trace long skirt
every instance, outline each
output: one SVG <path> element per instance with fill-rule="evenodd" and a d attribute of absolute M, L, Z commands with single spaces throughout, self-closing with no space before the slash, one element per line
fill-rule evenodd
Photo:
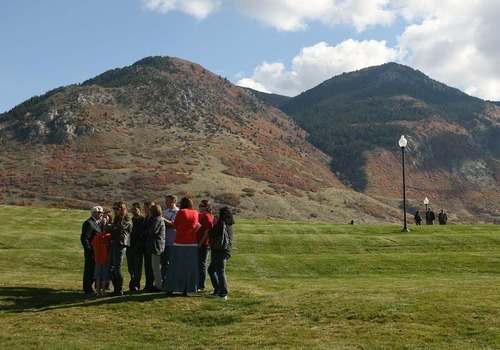
<path fill-rule="evenodd" d="M 198 250 L 196 245 L 174 245 L 166 274 L 166 286 L 165 290 L 168 292 L 180 292 L 182 293 L 197 292 L 199 280 L 198 261 Z"/>

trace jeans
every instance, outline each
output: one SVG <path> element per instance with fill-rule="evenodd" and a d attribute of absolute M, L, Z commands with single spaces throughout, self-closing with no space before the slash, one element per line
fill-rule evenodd
<path fill-rule="evenodd" d="M 124 279 L 122 269 L 123 262 L 123 258 L 126 252 L 126 246 L 121 245 L 117 243 L 112 243 L 110 246 L 109 256 L 111 269 L 110 274 L 111 278 L 113 282 L 114 290 L 116 292 L 123 292 L 123 281 Z"/>
<path fill-rule="evenodd" d="M 215 252 L 211 251 L 211 262 L 208 268 L 208 273 L 210 277 L 212 284 L 214 288 L 214 294 L 221 296 L 226 296 L 228 293 L 228 288 L 226 275 L 225 271 L 226 267 L 226 263 L 230 256 L 226 251 L 219 252 Z"/>
<path fill-rule="evenodd" d="M 204 245 L 200 248 L 198 248 L 198 252 L 199 274 L 199 279 L 198 288 L 201 289 L 205 289 L 206 285 L 205 284 L 207 273 L 207 259 L 209 250 L 207 245 Z"/>

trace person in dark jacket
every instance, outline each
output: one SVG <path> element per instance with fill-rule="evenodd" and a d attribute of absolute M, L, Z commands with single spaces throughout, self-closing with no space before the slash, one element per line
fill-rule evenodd
<path fill-rule="evenodd" d="M 417 225 L 421 225 L 422 219 L 422 217 L 419 210 L 417 210 L 414 217 L 415 223 Z"/>
<path fill-rule="evenodd" d="M 441 209 L 441 211 L 438 215 L 438 221 L 440 225 L 445 225 L 447 222 L 447 215 L 444 211 L 444 209 Z"/>
<path fill-rule="evenodd" d="M 85 294 L 93 294 L 94 274 L 94 268 L 95 264 L 94 257 L 94 249 L 91 244 L 94 237 L 97 233 L 102 233 L 102 229 L 101 218 L 103 214 L 103 208 L 100 206 L 95 206 L 91 208 L 91 217 L 84 222 L 82 226 L 82 231 L 80 239 L 84 252 L 84 260 L 85 258 L 83 277 L 83 290 Z"/>
<path fill-rule="evenodd" d="M 110 254 L 110 264 L 112 267 L 112 271 L 110 271 L 110 276 L 112 277 L 114 289 L 112 296 L 123 295 L 123 282 L 124 278 L 122 269 L 123 259 L 127 248 L 130 244 L 130 237 L 133 225 L 131 219 L 128 214 L 128 210 L 126 204 L 122 202 L 116 202 L 113 207 L 114 215 L 114 219 L 110 226 L 109 231 L 111 233 Z"/>
<path fill-rule="evenodd" d="M 130 245 L 127 249 L 126 256 L 127 254 L 127 260 L 128 270 L 131 278 L 129 284 L 129 288 L 131 292 L 139 291 L 142 274 L 144 253 L 144 242 L 142 236 L 143 223 L 145 219 L 143 215 L 140 203 L 134 202 L 131 209 L 132 215 L 132 230 L 130 240 Z"/>
<path fill-rule="evenodd" d="M 145 282 L 145 286 L 143 291 L 148 292 L 155 292 L 154 283 L 154 276 L 152 267 L 151 262 L 151 251 L 146 250 L 150 243 L 150 233 L 154 220 L 151 214 L 151 207 L 156 204 L 152 201 L 148 201 L 144 203 L 144 215 L 145 219 L 143 223 L 142 230 L 142 235 L 144 250 L 144 262 Z"/>
<path fill-rule="evenodd" d="M 214 221 L 214 226 L 208 231 L 208 235 L 211 242 L 215 241 L 214 237 L 223 235 L 225 227 L 227 234 L 227 246 L 223 249 L 219 250 L 212 246 L 211 247 L 211 260 L 208 271 L 214 290 L 210 295 L 214 298 L 227 300 L 228 296 L 228 287 L 226 273 L 226 266 L 227 260 L 231 257 L 233 248 L 233 229 L 234 221 L 232 213 L 228 207 L 222 207 L 219 212 Z"/>
<path fill-rule="evenodd" d="M 435 215 L 433 211 L 432 211 L 430 207 L 427 209 L 426 216 L 426 225 L 433 225 L 433 223 L 435 219 Z"/>

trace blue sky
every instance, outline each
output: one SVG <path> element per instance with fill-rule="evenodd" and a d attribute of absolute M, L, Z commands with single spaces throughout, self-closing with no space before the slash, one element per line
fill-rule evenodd
<path fill-rule="evenodd" d="M 420 70 L 432 78 L 484 99 L 500 100 L 500 70 L 498 66 L 500 55 L 500 29 L 496 21 L 500 13 L 500 0 L 463 1 L 459 0 L 307 0 L 30 0 L 0 0 L 0 114 L 31 97 L 61 86 L 80 83 L 107 70 L 127 66 L 147 56 L 174 56 L 197 63 L 237 84 L 284 95 L 293 96 L 339 74 L 391 61 L 401 63 Z"/>

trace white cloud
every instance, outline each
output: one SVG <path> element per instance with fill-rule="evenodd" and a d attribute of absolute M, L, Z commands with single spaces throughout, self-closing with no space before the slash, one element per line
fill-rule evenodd
<path fill-rule="evenodd" d="M 255 90 L 267 93 L 271 93 L 271 91 L 267 90 L 265 86 L 249 78 L 242 78 L 238 83 L 239 86 L 250 88 Z"/>
<path fill-rule="evenodd" d="M 279 62 L 271 63 L 264 62 L 255 69 L 251 78 L 242 79 L 236 83 L 241 86 L 252 87 L 251 84 L 259 84 L 266 90 L 289 96 L 294 96 L 321 83 L 335 75 L 395 60 L 399 57 L 400 53 L 394 49 L 387 47 L 385 41 L 380 42 L 373 40 L 360 42 L 349 39 L 336 46 L 330 46 L 324 42 L 320 42 L 310 47 L 303 48 L 298 55 L 293 58 L 291 71 L 287 71 L 284 64 Z"/>
<path fill-rule="evenodd" d="M 392 23 L 395 17 L 394 12 L 389 8 L 390 0 L 345 0 L 341 1 L 329 0 L 275 0 L 271 1 L 267 0 L 236 0 L 236 6 L 242 14 L 255 19 L 275 28 L 282 31 L 295 31 L 307 29 L 309 22 L 318 21 L 330 26 L 334 26 L 339 24 L 343 24 L 354 28 L 358 31 L 364 31 L 368 26 L 379 25 L 388 25 Z"/>
<path fill-rule="evenodd" d="M 237 83 L 254 85 L 260 89 L 290 95 L 298 93 L 337 74 L 394 60 L 420 70 L 433 78 L 451 86 L 457 87 L 480 98 L 500 100 L 500 71 L 497 66 L 500 59 L 500 27 L 497 23 L 500 12 L 500 0 L 476 0 L 472 1 L 448 0 L 261 0 L 141 0 L 147 9 L 160 12 L 181 11 L 201 20 L 221 7 L 223 1 L 234 6 L 240 14 L 283 32 L 306 31 L 311 24 L 320 23 L 334 32 L 335 27 L 352 28 L 366 37 L 371 34 L 371 29 L 383 26 L 387 36 L 393 23 L 404 21 L 407 27 L 391 34 L 391 38 L 376 37 L 376 41 L 357 41 L 346 38 L 336 46 L 320 43 L 302 49 L 296 57 L 281 57 L 281 62 L 262 63 L 255 69 L 252 77 L 243 79 Z M 397 47 L 388 47 L 384 39 L 396 39 L 398 43 Z M 290 70 L 282 63 L 291 60 Z"/>
<path fill-rule="evenodd" d="M 188 14 L 197 18 L 201 20 L 208 16 L 219 8 L 223 0 L 142 0 L 144 6 L 147 10 L 156 11 L 161 13 L 165 13 L 177 10 Z"/>
<path fill-rule="evenodd" d="M 500 58 L 500 33 L 496 18 L 500 11 L 500 2 L 489 0 L 479 0 L 472 2 L 465 2 L 450 0 L 438 2 L 425 1 L 417 7 L 412 7 L 413 3 L 401 10 L 401 13 L 411 19 L 420 18 L 422 22 L 409 25 L 399 38 L 399 45 L 409 53 L 405 63 L 422 71 L 433 78 L 449 85 L 461 88 L 467 92 L 481 98 L 486 99 L 500 100 L 500 71 L 497 66 Z"/>

